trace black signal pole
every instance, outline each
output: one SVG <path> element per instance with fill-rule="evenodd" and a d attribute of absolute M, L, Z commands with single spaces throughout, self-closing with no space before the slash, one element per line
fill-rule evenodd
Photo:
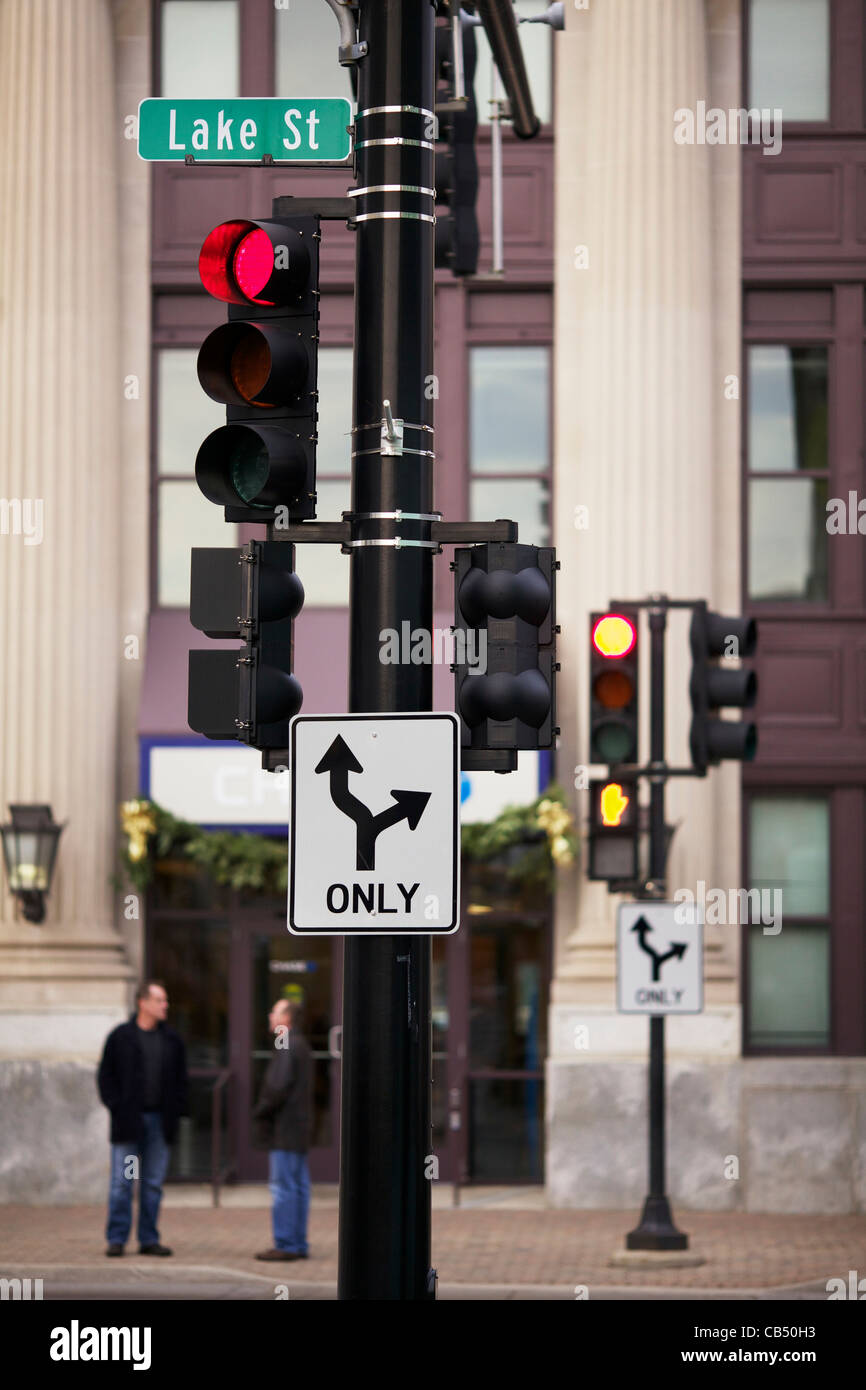
<path fill-rule="evenodd" d="M 355 712 L 426 711 L 432 707 L 432 666 L 382 664 L 383 630 L 432 629 L 433 446 L 432 415 L 434 227 L 434 7 L 430 0 L 362 0 L 359 22 L 358 107 L 356 119 L 356 244 L 350 626 L 350 711 Z M 345 938 L 344 975 L 339 1257 L 340 1300 L 420 1300 L 435 1297 L 435 1277 L 430 1269 L 431 1183 L 425 1171 L 431 1150 L 430 936 Z"/>
<path fill-rule="evenodd" d="M 626 1235 L 626 1247 L 631 1250 L 685 1250 L 688 1246 L 688 1236 L 675 1228 L 666 1189 L 665 1084 L 665 1019 L 663 1015 L 650 1017 L 649 1104 L 649 1186 L 639 1226 Z M 657 605 L 649 606 L 651 649 L 649 878 L 644 897 L 664 899 L 666 875 L 665 786 L 665 637 L 667 618 L 667 601 L 660 597 Z"/>

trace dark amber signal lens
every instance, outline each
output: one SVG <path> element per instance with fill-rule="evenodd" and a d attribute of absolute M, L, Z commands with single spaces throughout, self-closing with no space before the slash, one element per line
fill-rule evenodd
<path fill-rule="evenodd" d="M 238 342 L 231 354 L 230 371 L 232 382 L 236 390 L 247 402 L 265 405 L 269 403 L 260 399 L 260 393 L 265 388 L 271 373 L 271 353 L 267 342 L 261 334 L 254 330 L 245 334 Z"/>
<path fill-rule="evenodd" d="M 634 696 L 634 684 L 626 673 L 619 671 L 612 670 L 601 673 L 594 682 L 594 693 L 599 704 L 608 709 L 621 709 L 626 707 L 632 700 Z"/>

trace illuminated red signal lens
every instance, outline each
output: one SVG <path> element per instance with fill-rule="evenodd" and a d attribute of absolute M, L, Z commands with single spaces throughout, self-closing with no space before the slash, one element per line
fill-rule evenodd
<path fill-rule="evenodd" d="M 233 256 L 238 245 L 252 230 L 250 222 L 236 220 L 220 224 L 209 233 L 202 246 L 199 257 L 199 273 L 204 288 L 215 298 L 228 303 L 243 303 L 232 273 Z"/>
<path fill-rule="evenodd" d="M 592 632 L 592 640 L 597 651 L 603 656 L 609 658 L 624 658 L 634 649 L 637 634 L 635 625 L 631 620 L 620 614 L 604 614 L 596 623 Z"/>
<path fill-rule="evenodd" d="M 278 301 L 272 296 L 263 297 L 262 292 L 272 278 L 275 269 L 274 248 L 268 235 L 263 229 L 246 220 L 234 220 L 221 224 L 212 230 L 203 243 L 199 257 L 199 273 L 203 285 L 209 294 L 225 303 L 244 304 L 256 303 L 272 305 Z"/>
<path fill-rule="evenodd" d="M 274 250 L 269 237 L 260 227 L 249 232 L 239 243 L 233 257 L 233 272 L 236 283 L 242 294 L 250 301 L 265 303 L 271 301 L 259 299 L 261 292 L 268 283 L 274 271 Z"/>

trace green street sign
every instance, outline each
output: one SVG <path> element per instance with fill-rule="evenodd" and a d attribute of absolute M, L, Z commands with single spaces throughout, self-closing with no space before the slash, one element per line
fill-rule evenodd
<path fill-rule="evenodd" d="M 347 128 L 352 122 L 352 109 L 348 99 L 247 99 L 209 100 L 154 98 L 139 103 L 138 154 L 146 161 L 184 161 L 190 154 L 198 162 L 261 162 L 265 155 L 277 162 L 329 163 L 346 161 L 351 152 L 351 138 Z"/>

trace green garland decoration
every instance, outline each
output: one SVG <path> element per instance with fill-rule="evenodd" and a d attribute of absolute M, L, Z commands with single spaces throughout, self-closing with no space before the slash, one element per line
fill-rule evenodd
<path fill-rule="evenodd" d="M 521 888 L 552 891 L 557 867 L 566 867 L 576 860 L 578 848 L 578 838 L 574 820 L 566 805 L 564 791 L 556 784 L 552 784 L 534 801 L 525 805 L 509 805 L 491 822 L 466 823 L 462 827 L 461 843 L 465 860 L 481 864 L 497 860 L 510 884 Z"/>
<path fill-rule="evenodd" d="M 264 835 L 206 830 L 177 818 L 153 801 L 140 799 L 121 804 L 121 822 L 125 838 L 121 858 L 125 876 L 142 893 L 153 879 L 157 860 L 184 858 L 209 872 L 217 884 L 237 890 L 279 896 L 287 891 L 288 867 L 285 841 Z M 551 890 L 557 866 L 572 864 L 577 854 L 577 831 L 561 788 L 553 784 L 530 805 L 508 805 L 493 821 L 463 824 L 460 834 L 464 859 L 481 864 L 504 860 L 504 874 L 513 885 Z"/>
<path fill-rule="evenodd" d="M 126 876 L 139 891 L 144 891 L 152 880 L 157 860 L 172 858 L 186 859 L 209 872 L 218 884 L 242 891 L 257 892 L 276 896 L 287 892 L 288 868 L 285 842 L 268 836 L 224 831 L 206 831 L 191 823 L 179 819 L 153 801 L 140 800 L 122 803 L 121 820 L 126 840 L 122 853 L 122 863 Z"/>

